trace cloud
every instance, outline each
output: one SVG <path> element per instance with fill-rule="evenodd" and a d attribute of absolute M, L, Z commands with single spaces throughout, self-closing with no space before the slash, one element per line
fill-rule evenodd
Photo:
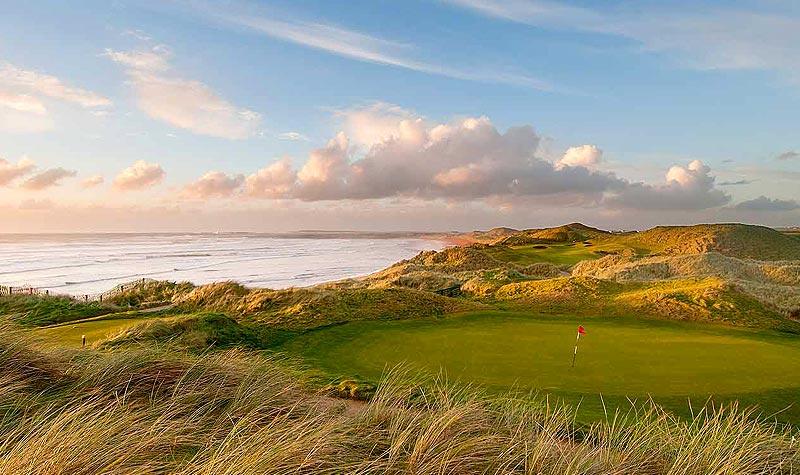
<path fill-rule="evenodd" d="M 39 99 L 28 94 L 19 94 L 0 90 L 0 107 L 4 107 L 18 111 L 41 115 L 46 114 L 47 110 L 44 104 Z"/>
<path fill-rule="evenodd" d="M 730 202 L 730 196 L 724 192 L 715 188 L 715 178 L 710 174 L 711 169 L 699 160 L 694 160 L 685 167 L 681 166 L 674 166 L 669 169 L 666 175 L 664 184 L 656 185 L 641 183 L 631 183 L 608 198 L 606 202 L 613 207 L 658 210 L 699 210 L 721 206 Z"/>
<path fill-rule="evenodd" d="M 101 175 L 95 175 L 88 177 L 81 182 L 81 187 L 85 189 L 92 188 L 100 185 L 104 183 L 104 177 Z"/>
<path fill-rule="evenodd" d="M 59 167 L 55 168 L 47 169 L 32 176 L 22 183 L 23 188 L 36 191 L 45 189 L 51 187 L 60 185 L 60 181 L 65 178 L 73 177 L 77 175 L 76 171 Z"/>
<path fill-rule="evenodd" d="M 282 140 L 295 141 L 309 141 L 308 137 L 298 132 L 285 132 L 278 135 L 278 138 Z"/>
<path fill-rule="evenodd" d="M 149 50 L 124 52 L 107 49 L 105 55 L 115 62 L 124 66 L 137 97 L 138 107 L 151 117 L 176 127 L 188 130 L 197 134 L 232 139 L 243 139 L 253 135 L 261 125 L 261 115 L 251 110 L 235 106 L 217 94 L 208 86 L 199 81 L 180 78 L 171 73 L 170 57 L 171 53 L 164 46 L 157 46 Z"/>
<path fill-rule="evenodd" d="M 244 28 L 269 37 L 316 49 L 355 60 L 392 66 L 424 73 L 463 80 L 493 83 L 502 83 L 542 90 L 554 90 L 553 86 L 545 81 L 523 74 L 507 71 L 499 71 L 495 68 L 482 69 L 473 67 L 467 68 L 452 67 L 439 63 L 422 61 L 413 58 L 414 45 L 386 39 L 338 26 L 317 21 L 285 21 L 276 19 L 273 11 L 265 14 L 252 9 L 243 9 L 244 3 L 229 2 L 223 10 L 208 2 L 195 2 L 193 12 L 203 11 L 206 16 L 218 22 Z"/>
<path fill-rule="evenodd" d="M 185 186 L 182 192 L 182 196 L 193 198 L 224 197 L 232 195 L 244 182 L 244 175 L 239 175 L 229 176 L 222 172 L 218 171 L 209 171 L 197 180 Z"/>
<path fill-rule="evenodd" d="M 430 124 L 418 117 L 407 115 L 392 128 L 396 115 L 390 121 L 381 116 L 387 107 L 369 107 L 358 114 L 359 119 L 368 124 L 371 113 L 379 127 L 359 139 L 370 146 L 365 150 L 356 148 L 345 132 L 340 132 L 323 147 L 312 151 L 304 164 L 295 170 L 288 159 L 277 162 L 246 179 L 247 195 L 268 198 L 296 199 L 306 201 L 341 200 L 364 200 L 397 197 L 414 197 L 424 199 L 480 200 L 496 196 L 538 196 L 565 194 L 579 196 L 586 202 L 599 200 L 605 191 L 626 186 L 626 182 L 610 174 L 593 171 L 581 166 L 559 168 L 535 155 L 541 139 L 530 126 L 517 127 L 500 134 L 487 117 L 468 118 L 447 124 Z M 353 113 L 344 118 L 347 125 Z"/>
<path fill-rule="evenodd" d="M 362 106 L 334 111 L 334 116 L 341 120 L 345 132 L 355 143 L 368 148 L 377 143 L 394 139 L 399 139 L 404 130 L 408 132 L 410 123 L 424 120 L 412 112 L 399 106 L 383 102 L 375 102 Z"/>
<path fill-rule="evenodd" d="M 94 108 L 111 106 L 110 100 L 93 92 L 68 86 L 56 77 L 17 67 L 9 63 L 0 63 L 0 131 L 11 133 L 37 133 L 53 129 L 53 121 L 42 98 L 45 97 L 79 105 L 84 108 Z"/>
<path fill-rule="evenodd" d="M 15 107 L 8 107 L 4 104 L 0 104 L 0 132 L 4 132 L 14 134 L 24 134 L 44 132 L 52 129 L 54 125 L 52 118 L 48 115 L 27 111 L 22 111 Z"/>
<path fill-rule="evenodd" d="M 789 200 L 771 199 L 762 195 L 754 199 L 741 202 L 734 207 L 739 210 L 756 211 L 790 211 L 800 209 L 800 203 L 794 200 Z"/>
<path fill-rule="evenodd" d="M 579 166 L 591 168 L 599 164 L 602 159 L 603 151 L 594 145 L 580 145 L 582 146 L 571 147 L 566 151 L 561 159 L 557 162 L 557 166 L 561 167 L 568 166 L 574 167 Z"/>
<path fill-rule="evenodd" d="M 246 194 L 252 197 L 263 198 L 282 198 L 287 197 L 291 192 L 296 180 L 296 173 L 292 168 L 291 162 L 287 157 L 259 170 L 246 178 L 245 185 L 245 190 Z"/>
<path fill-rule="evenodd" d="M 153 186 L 159 183 L 163 180 L 165 173 L 159 164 L 139 160 L 129 167 L 120 172 L 115 178 L 113 183 L 115 188 L 122 190 L 137 190 Z"/>
<path fill-rule="evenodd" d="M 787 151 L 785 152 L 780 154 L 775 158 L 778 160 L 791 160 L 800 158 L 800 152 L 792 151 Z"/>
<path fill-rule="evenodd" d="M 9 63 L 5 63 L 0 68 L 0 86 L 13 89 L 18 89 L 33 94 L 41 95 L 67 102 L 73 103 L 85 108 L 93 108 L 111 106 L 111 100 L 89 90 L 72 87 L 65 84 L 57 77 L 19 68 Z"/>
<path fill-rule="evenodd" d="M 452 4 L 472 10 L 486 16 L 541 27 L 610 35 L 629 39 L 641 44 L 646 51 L 668 53 L 686 66 L 701 69 L 736 70 L 773 70 L 796 82 L 800 81 L 800 51 L 795 46 L 800 40 L 800 17 L 786 4 L 773 2 L 765 8 L 763 3 L 725 7 L 709 7 L 700 3 L 687 4 L 685 8 L 662 7 L 656 2 L 634 9 L 611 5 L 595 9 L 570 5 L 564 2 L 513 0 L 446 0 Z"/>
<path fill-rule="evenodd" d="M 36 167 L 34 162 L 27 157 L 23 157 L 15 164 L 4 159 L 0 158 L 0 186 L 6 186 L 16 179 L 31 173 Z"/>
<path fill-rule="evenodd" d="M 245 181 L 245 195 L 258 198 L 297 200 L 309 202 L 347 200 L 379 200 L 395 198 L 460 202 L 479 201 L 506 209 L 517 206 L 542 206 L 603 207 L 609 209 L 626 209 L 701 210 L 720 206 L 730 202 L 730 197 L 716 187 L 710 168 L 698 161 L 668 169 L 664 183 L 656 185 L 625 180 L 612 173 L 593 169 L 601 161 L 602 151 L 594 145 L 572 146 L 556 164 L 539 157 L 540 136 L 529 126 L 513 127 L 501 134 L 487 117 L 468 118 L 436 125 L 395 106 L 380 103 L 338 113 L 346 129 L 353 129 L 359 138 L 356 142 L 344 131 L 340 132 L 323 147 L 313 150 L 304 163 L 294 168 L 289 158 L 276 162 L 247 177 Z M 361 123 L 375 125 L 366 132 L 357 127 Z"/>
<path fill-rule="evenodd" d="M 757 180 L 739 179 L 741 180 L 731 181 L 723 181 L 718 183 L 719 186 L 731 186 L 748 185 L 753 183 Z"/>

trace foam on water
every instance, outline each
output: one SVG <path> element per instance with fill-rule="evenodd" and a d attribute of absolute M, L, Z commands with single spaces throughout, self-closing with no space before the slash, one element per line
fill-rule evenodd
<path fill-rule="evenodd" d="M 118 284 L 145 277 L 203 284 L 218 281 L 233 280 L 252 287 L 282 288 L 308 285 L 371 273 L 426 249 L 441 249 L 444 243 L 420 239 L 298 238 L 286 238 L 254 234 L 177 234 L 87 235 L 35 235 L 3 236 L 0 240 L 0 285 L 31 286 L 68 294 L 94 294 L 110 289 Z"/>

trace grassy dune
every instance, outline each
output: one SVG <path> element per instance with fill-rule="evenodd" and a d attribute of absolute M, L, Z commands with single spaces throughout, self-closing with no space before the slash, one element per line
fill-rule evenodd
<path fill-rule="evenodd" d="M 199 356 L 145 348 L 106 352 L 39 349 L 12 329 L 0 329 L 0 473 L 29 474 L 238 474 L 339 473 L 376 474 L 510 473 L 531 474 L 610 474 L 791 473 L 800 463 L 796 434 L 733 407 L 712 411 L 699 410 L 689 421 L 678 420 L 654 406 L 589 425 L 577 424 L 572 410 L 557 403 L 511 395 L 488 397 L 464 387 L 396 372 L 383 378 L 374 397 L 366 404 L 349 403 L 308 390 L 295 370 L 283 363 L 235 350 Z"/>

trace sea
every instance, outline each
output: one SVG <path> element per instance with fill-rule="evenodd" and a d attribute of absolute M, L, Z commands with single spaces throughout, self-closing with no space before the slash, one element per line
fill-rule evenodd
<path fill-rule="evenodd" d="M 80 295 L 95 295 L 111 289 L 117 285 L 143 278 L 162 280 L 181 281 L 203 284 L 220 281 L 236 281 L 246 286 L 276 289 L 310 285 L 369 274 L 386 267 L 399 260 L 409 258 L 424 250 L 439 250 L 447 245 L 441 241 L 418 238 L 332 236 L 316 237 L 245 233 L 215 233 L 207 234 L 50 234 L 0 235 L 0 286 L 33 287 L 59 294 Z"/>

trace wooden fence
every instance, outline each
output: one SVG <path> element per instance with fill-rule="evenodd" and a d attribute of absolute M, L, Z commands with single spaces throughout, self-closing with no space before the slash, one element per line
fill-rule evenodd
<path fill-rule="evenodd" d="M 27 285 L 11 286 L 0 286 L 0 295 L 25 295 L 48 296 L 52 295 L 71 298 L 75 300 L 87 302 L 92 301 L 102 302 L 106 299 L 120 293 L 134 288 L 149 282 L 155 282 L 155 279 L 144 278 L 121 284 L 120 284 L 109 290 L 101 293 L 72 295 L 74 294 L 60 294 L 53 292 L 49 289 L 35 287 Z"/>

